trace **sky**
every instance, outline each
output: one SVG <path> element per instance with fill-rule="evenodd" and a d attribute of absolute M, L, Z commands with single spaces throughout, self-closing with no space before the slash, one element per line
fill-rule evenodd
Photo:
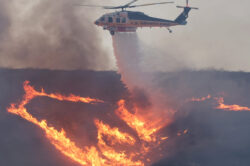
<path fill-rule="evenodd" d="M 75 69 L 108 70 L 117 70 L 116 63 L 113 54 L 112 39 L 108 32 L 96 26 L 92 23 L 103 14 L 113 10 L 108 10 L 79 7 L 72 5 L 76 3 L 89 4 L 118 5 L 126 3 L 129 1 L 119 0 L 70 1 L 64 0 L 55 1 L 43 0 L 13 0 L 9 1 L 5 0 L 1 0 L 0 25 L 1 29 L 0 34 L 0 67 L 9 68 L 37 68 L 70 70 Z M 146 70 L 155 71 L 169 71 L 186 69 L 199 70 L 211 69 L 235 71 L 250 71 L 249 61 L 250 43 L 249 36 L 250 22 L 249 18 L 250 12 L 248 9 L 250 2 L 246 0 L 237 1 L 227 0 L 216 1 L 214 0 L 206 1 L 190 0 L 190 6 L 200 7 L 199 10 L 191 11 L 189 17 L 187 26 L 172 27 L 173 33 L 169 34 L 165 28 L 141 29 L 137 31 L 142 46 L 145 50 L 145 57 L 142 62 Z M 141 11 L 151 16 L 168 19 L 175 19 L 182 10 L 175 8 L 175 5 L 183 5 L 185 0 L 176 0 L 174 4 L 138 8 L 133 10 Z M 152 2 L 152 0 L 142 0 L 135 3 L 138 4 Z"/>

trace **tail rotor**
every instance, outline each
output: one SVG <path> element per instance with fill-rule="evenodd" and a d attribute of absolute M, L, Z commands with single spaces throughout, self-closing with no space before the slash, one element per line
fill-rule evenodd
<path fill-rule="evenodd" d="M 194 7 L 189 7 L 189 0 L 186 0 L 186 6 L 175 6 L 178 8 L 185 8 L 194 9 L 198 10 L 200 8 Z"/>

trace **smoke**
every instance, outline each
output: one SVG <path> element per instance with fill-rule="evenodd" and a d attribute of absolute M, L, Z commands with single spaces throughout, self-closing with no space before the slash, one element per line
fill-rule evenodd
<path fill-rule="evenodd" d="M 140 113 L 145 113 L 146 109 L 150 113 L 153 118 L 150 120 L 157 119 L 162 119 L 162 115 L 165 119 L 165 121 L 170 121 L 173 111 L 170 106 L 168 100 L 168 95 L 161 93 L 161 89 L 157 85 L 155 81 L 154 73 L 147 72 L 143 66 L 144 57 L 147 53 L 143 51 L 145 51 L 144 46 L 139 39 L 136 33 L 118 33 L 113 36 L 113 40 L 114 54 L 117 60 L 118 71 L 121 75 L 122 82 L 126 85 L 130 92 L 132 98 L 137 106 L 141 108 L 142 112 Z"/>
<path fill-rule="evenodd" d="M 250 137 L 249 133 L 246 131 L 249 125 L 248 119 L 249 115 L 249 112 L 243 112 L 239 113 L 233 112 L 227 112 L 215 109 L 215 104 L 212 99 L 201 102 L 190 102 L 179 105 L 178 112 L 175 116 L 173 123 L 163 130 L 169 134 L 170 138 L 166 144 L 166 157 L 160 161 L 155 163 L 154 166 L 176 165 L 187 166 L 214 166 L 227 165 L 231 166 L 236 165 L 246 166 L 249 165 L 249 158 L 247 157 L 250 151 L 248 141 Z M 164 92 L 169 94 L 178 101 L 184 101 L 192 96 L 200 97 L 209 94 L 213 96 L 224 95 L 228 104 L 238 104 L 246 106 L 249 106 L 249 93 L 250 77 L 249 73 L 213 71 L 201 71 L 197 72 L 183 71 L 184 72 L 170 73 L 163 73 L 159 75 L 160 81 L 159 85 L 164 86 Z M 189 131 L 187 135 L 180 137 L 176 137 L 175 134 L 176 130 L 182 130 L 186 127 Z M 173 89 L 178 89 L 178 91 L 173 91 Z"/>
<path fill-rule="evenodd" d="M 81 147 L 85 146 L 87 142 L 95 142 L 96 136 L 96 130 L 92 121 L 92 117 L 96 117 L 115 126 L 123 126 L 113 113 L 113 106 L 121 98 L 128 99 L 128 92 L 124 85 L 120 80 L 121 76 L 114 72 L 67 71 L 33 70 L 8 70 L 0 69 L 0 130 L 1 134 L 0 141 L 0 165 L 18 165 L 22 166 L 31 165 L 66 165 L 77 165 L 63 156 L 47 141 L 43 134 L 39 129 L 28 122 L 6 112 L 6 108 L 12 102 L 18 101 L 23 94 L 23 90 L 22 85 L 25 80 L 30 80 L 32 85 L 37 89 L 43 87 L 48 93 L 55 92 L 59 92 L 67 95 L 71 93 L 82 96 L 97 97 L 113 104 L 110 105 L 90 106 L 86 104 L 80 104 L 64 102 L 60 102 L 45 98 L 38 98 L 31 102 L 27 107 L 30 113 L 40 119 L 47 119 L 49 124 L 58 128 L 56 129 L 64 128 L 71 138 Z M 199 103 L 195 102 L 178 105 L 178 113 L 173 117 L 174 121 L 160 132 L 169 137 L 161 146 L 163 150 L 163 159 L 153 164 L 156 166 L 175 165 L 179 166 L 211 166 L 232 165 L 249 166 L 249 142 L 250 136 L 248 131 L 249 127 L 249 112 L 225 112 L 221 110 L 215 110 L 212 101 L 207 100 Z M 225 96 L 225 102 L 229 104 L 239 104 L 245 106 L 249 106 L 250 92 L 250 73 L 211 71 L 199 71 L 195 72 L 187 71 L 182 72 L 160 73 L 155 77 L 159 87 L 162 91 L 181 103 L 187 99 L 193 97 L 207 96 L 208 93 L 215 97 L 219 93 L 224 92 Z M 181 136 L 177 136 L 176 133 L 188 128 L 188 134 Z M 139 92 L 136 92 L 141 104 L 145 97 Z"/>
<path fill-rule="evenodd" d="M 169 71 L 169 66 L 173 63 L 164 64 L 168 62 L 170 55 L 172 60 L 176 61 L 178 66 L 183 64 L 187 67 L 198 70 L 202 70 L 213 69 L 220 70 L 222 69 L 230 71 L 250 71 L 249 64 L 246 62 L 249 62 L 249 49 L 250 41 L 247 34 L 249 34 L 248 30 L 250 27 L 250 11 L 247 9 L 250 4 L 249 0 L 242 0 L 240 4 L 236 1 L 220 0 L 222 1 L 211 0 L 209 1 L 190 1 L 190 6 L 199 7 L 199 10 L 193 10 L 189 13 L 188 24 L 185 26 L 170 27 L 174 31 L 170 35 L 165 28 L 143 28 L 138 30 L 139 37 L 151 47 L 158 51 L 158 55 L 156 56 L 152 55 L 149 59 L 148 64 L 161 71 Z M 144 8 L 140 8 L 141 11 L 151 16 L 173 20 L 183 11 L 171 5 L 168 6 L 164 5 L 160 6 Z M 180 0 L 175 2 L 176 5 L 182 5 L 186 2 Z"/>
<path fill-rule="evenodd" d="M 0 0 L 0 67 L 11 68 L 35 68 L 58 69 L 68 69 L 66 70 L 81 69 L 106 70 L 110 69 L 110 58 L 101 43 L 101 39 L 98 35 L 98 33 L 94 27 L 92 17 L 87 14 L 86 9 L 75 6 L 76 2 L 64 0 L 55 1 L 45 0 L 29 0 L 25 1 L 13 0 L 10 1 Z"/>
<path fill-rule="evenodd" d="M 5 35 L 8 34 L 8 29 L 10 26 L 10 22 L 8 16 L 8 11 L 7 7 L 8 7 L 6 2 L 9 2 L 6 0 L 2 0 L 0 3 L 0 41 L 2 41 L 3 40 Z"/>
<path fill-rule="evenodd" d="M 13 102 L 18 102 L 24 93 L 22 85 L 25 80 L 30 80 L 32 85 L 38 90 L 42 87 L 49 93 L 57 92 L 67 95 L 73 93 L 80 96 L 84 96 L 97 97 L 104 100 L 110 104 L 92 105 L 81 103 L 62 102 L 44 97 L 40 97 L 32 101 L 27 107 L 28 112 L 40 120 L 45 118 L 49 125 L 56 127 L 57 130 L 65 129 L 67 136 L 76 142 L 78 146 L 82 148 L 91 144 L 96 144 L 96 128 L 93 122 L 94 118 L 98 118 L 104 122 L 108 122 L 112 121 L 112 126 L 119 126 L 121 122 L 119 119 L 114 119 L 115 116 L 113 111 L 117 101 L 121 98 L 127 98 L 126 90 L 120 80 L 120 76 L 113 72 L 76 71 L 58 71 L 30 69 L 20 70 L 0 69 L 0 125 L 0 131 L 1 135 L 0 142 L 0 165 L 18 165 L 22 166 L 33 165 L 46 165 L 50 166 L 57 165 L 67 166 L 69 165 L 73 166 L 78 165 L 57 151 L 44 136 L 42 130 L 20 118 L 7 112 L 6 108 L 10 106 L 9 104 Z"/>
<path fill-rule="evenodd" d="M 189 166 L 230 165 L 237 165 L 248 166 L 249 160 L 245 155 L 249 153 L 248 139 L 250 135 L 244 132 L 249 124 L 245 118 L 249 113 L 238 114 L 234 113 L 230 114 L 225 112 L 216 110 L 214 104 L 211 100 L 200 103 L 186 103 L 187 99 L 194 96 L 206 96 L 209 94 L 216 96 L 222 94 L 227 95 L 227 102 L 236 103 L 243 105 L 248 106 L 249 93 L 246 92 L 249 86 L 249 74 L 212 71 L 205 71 L 195 72 L 187 71 L 167 73 L 153 73 L 147 72 L 143 66 L 145 56 L 150 52 L 143 52 L 146 50 L 143 44 L 141 43 L 136 34 L 126 34 L 118 33 L 113 38 L 113 44 L 119 70 L 123 82 L 128 88 L 135 103 L 139 102 L 139 107 L 144 111 L 140 114 L 148 114 L 145 110 L 149 110 L 155 114 L 161 116 L 154 116 L 159 119 L 163 117 L 167 122 L 170 118 L 171 122 L 161 132 L 167 134 L 170 138 L 160 147 L 164 149 L 164 158 L 152 165 L 158 166 L 173 165 Z M 175 133 L 188 129 L 188 134 L 179 136 Z M 176 110 L 173 115 L 169 109 L 171 106 Z M 156 119 L 152 118 L 152 122 Z"/>

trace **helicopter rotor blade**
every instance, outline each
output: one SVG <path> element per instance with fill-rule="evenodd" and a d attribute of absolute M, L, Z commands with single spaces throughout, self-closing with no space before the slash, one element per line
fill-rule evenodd
<path fill-rule="evenodd" d="M 152 3 L 137 5 L 132 5 L 131 7 L 131 3 L 132 4 L 138 1 L 139 0 L 132 0 L 132 1 L 124 5 L 118 6 L 108 6 L 94 5 L 80 4 L 76 6 L 94 7 L 106 9 L 123 9 L 121 10 L 128 8 L 142 7 L 145 6 L 157 5 L 166 4 L 174 3 L 173 1 L 169 2 L 162 2 L 156 3 Z"/>
<path fill-rule="evenodd" d="M 106 9 L 120 9 L 129 7 L 130 5 L 138 1 L 139 0 L 132 0 L 132 1 L 124 5 L 118 6 L 108 6 L 94 5 L 80 5 L 82 4 L 78 5 L 76 6 L 94 7 Z"/>
<path fill-rule="evenodd" d="M 106 6 L 102 8 L 106 9 L 119 9 L 123 7 L 120 6 Z"/>
<path fill-rule="evenodd" d="M 108 6 L 94 5 L 85 5 L 79 4 L 74 6 L 82 6 L 89 7 L 100 8 L 109 9 L 110 8 L 111 9 L 116 7 L 114 6 Z"/>
<path fill-rule="evenodd" d="M 139 0 L 132 0 L 132 1 L 122 6 L 127 7 L 134 3 L 138 1 Z"/>
<path fill-rule="evenodd" d="M 158 3 L 151 3 L 138 5 L 128 6 L 128 8 L 142 7 L 147 6 L 155 5 L 168 4 L 175 3 L 173 2 L 160 2 Z"/>
<path fill-rule="evenodd" d="M 120 9 L 127 8 L 132 4 L 138 1 L 139 0 L 132 0 L 132 1 L 124 5 L 118 6 L 103 7 L 105 8 L 103 9 Z"/>

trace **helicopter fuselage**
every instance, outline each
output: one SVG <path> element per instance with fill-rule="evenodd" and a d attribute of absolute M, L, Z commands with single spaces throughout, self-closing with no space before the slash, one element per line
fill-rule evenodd
<path fill-rule="evenodd" d="M 115 12 L 106 14 L 101 17 L 97 20 L 95 22 L 96 25 L 104 27 L 102 28 L 110 31 L 111 35 L 114 35 L 115 32 L 136 32 L 137 28 L 141 27 L 168 27 L 177 25 L 181 25 L 175 21 L 157 18 L 148 16 L 141 12 L 127 11 L 118 11 L 120 12 Z"/>

